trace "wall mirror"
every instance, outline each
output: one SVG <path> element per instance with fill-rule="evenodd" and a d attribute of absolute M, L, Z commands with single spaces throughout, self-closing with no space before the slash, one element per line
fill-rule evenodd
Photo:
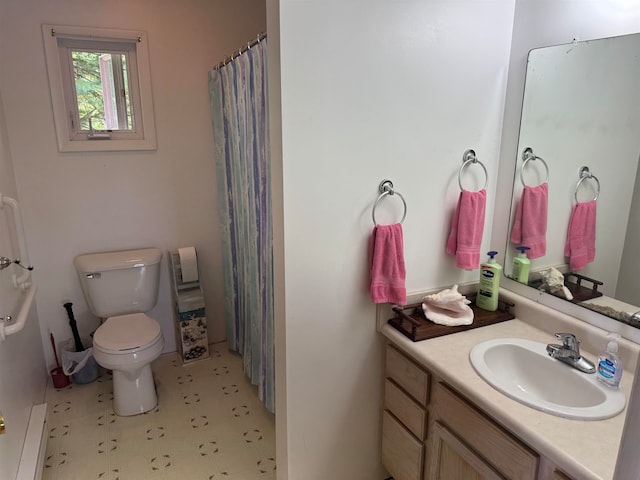
<path fill-rule="evenodd" d="M 637 250 L 640 246 L 640 180 L 638 170 L 640 149 L 640 34 L 629 35 L 534 49 L 529 54 L 528 58 L 513 191 L 509 234 L 511 238 L 516 209 L 525 185 L 535 187 L 548 180 L 548 217 L 546 235 L 546 254 L 531 260 L 531 271 L 527 284 L 530 288 L 540 288 L 540 272 L 551 267 L 563 273 L 570 283 L 586 295 L 577 295 L 571 302 L 636 327 L 640 324 L 632 315 L 640 310 L 640 255 Z M 571 212 L 576 202 L 588 202 L 597 196 L 595 259 L 584 268 L 572 273 L 565 253 L 565 245 Z M 505 275 L 513 279 L 513 259 L 517 254 L 516 245 L 508 237 L 505 261 Z M 593 177 L 581 179 L 580 172 L 586 166 Z M 538 159 L 523 153 L 528 147 Z M 555 292 L 556 297 L 562 298 L 562 292 Z"/>

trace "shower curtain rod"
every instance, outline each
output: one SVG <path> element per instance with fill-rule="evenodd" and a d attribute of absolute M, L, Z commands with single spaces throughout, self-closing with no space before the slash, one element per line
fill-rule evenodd
<path fill-rule="evenodd" d="M 226 57 L 212 68 L 214 70 L 218 70 L 222 68 L 233 60 L 238 57 L 263 40 L 267 38 L 267 33 L 259 33 L 255 39 L 249 42 L 244 46 L 237 50 L 237 51 Z"/>

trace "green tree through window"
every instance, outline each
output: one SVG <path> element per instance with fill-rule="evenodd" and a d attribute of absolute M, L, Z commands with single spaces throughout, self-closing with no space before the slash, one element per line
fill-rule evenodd
<path fill-rule="evenodd" d="M 117 53 L 73 50 L 71 54 L 73 66 L 75 89 L 80 125 L 80 129 L 84 131 L 95 130 L 130 130 L 132 124 L 130 102 L 128 91 L 127 66 L 126 55 Z"/>

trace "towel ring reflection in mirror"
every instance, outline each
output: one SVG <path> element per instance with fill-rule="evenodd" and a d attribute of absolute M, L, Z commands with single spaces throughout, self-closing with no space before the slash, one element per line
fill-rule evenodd
<path fill-rule="evenodd" d="M 378 204 L 387 196 L 398 196 L 401 200 L 403 204 L 403 214 L 401 219 L 398 223 L 402 224 L 406 218 L 407 210 L 407 205 L 405 200 L 403 196 L 399 193 L 394 190 L 393 183 L 389 180 L 384 179 L 379 185 L 378 189 L 380 194 L 373 206 L 372 211 L 372 219 L 375 226 L 378 226 L 375 215 Z"/>
<path fill-rule="evenodd" d="M 543 164 L 546 173 L 546 177 L 544 181 L 539 184 L 548 183 L 549 179 L 549 169 L 547 164 L 542 157 L 540 157 L 534 154 L 532 148 L 526 147 L 522 153 L 522 157 L 523 161 L 520 172 L 520 178 L 523 186 L 527 186 L 524 177 L 524 173 L 525 167 L 529 161 L 534 160 L 532 161 L 539 160 Z"/>
<path fill-rule="evenodd" d="M 576 185 L 575 189 L 574 196 L 576 203 L 580 203 L 578 199 L 578 192 L 579 188 L 584 181 L 588 179 L 593 179 L 596 183 L 596 190 L 594 198 L 589 201 L 596 201 L 600 193 L 600 183 L 597 177 L 591 173 L 587 166 L 582 166 L 579 171 L 579 179 Z"/>
<path fill-rule="evenodd" d="M 471 164 L 476 164 L 480 166 L 483 170 L 485 175 L 485 181 L 484 185 L 481 190 L 486 190 L 488 182 L 488 173 L 486 168 L 483 163 L 478 160 L 475 152 L 473 149 L 469 149 L 464 152 L 463 157 L 463 163 L 459 170 L 458 175 L 458 180 L 459 186 L 461 191 L 465 190 L 462 185 L 462 175 L 465 168 Z"/>

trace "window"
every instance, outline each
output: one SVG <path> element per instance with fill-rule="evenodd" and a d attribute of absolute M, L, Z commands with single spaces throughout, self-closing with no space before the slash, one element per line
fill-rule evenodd
<path fill-rule="evenodd" d="M 47 25 L 43 25 L 43 33 L 58 145 L 60 151 L 87 151 L 148 150 L 156 148 L 148 59 L 146 47 L 146 35 L 142 32 Z"/>

